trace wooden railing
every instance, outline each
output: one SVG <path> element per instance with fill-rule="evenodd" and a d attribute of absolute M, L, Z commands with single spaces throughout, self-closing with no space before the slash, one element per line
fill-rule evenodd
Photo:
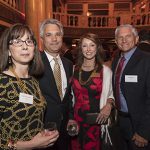
<path fill-rule="evenodd" d="M 18 5 L 19 6 L 18 4 L 18 0 L 0 0 L 0 2 L 5 4 L 6 5 L 14 9 L 20 10 L 19 9 Z"/>
<path fill-rule="evenodd" d="M 62 23 L 64 26 L 65 27 L 85 28 L 114 28 L 119 25 L 122 24 L 131 24 L 135 26 L 150 26 L 150 12 L 148 13 L 146 13 L 138 15 L 134 14 L 130 14 L 126 15 L 124 14 L 117 16 L 85 16 L 81 15 L 67 14 L 57 13 L 53 13 L 53 18 L 57 19 L 62 22 Z"/>
<path fill-rule="evenodd" d="M 0 25 L 2 25 L 8 27 L 15 23 L 21 22 L 19 23 L 25 23 L 25 16 L 24 11 L 23 13 L 20 9 L 21 6 L 19 6 L 20 2 L 20 0 L 0 0 Z"/>

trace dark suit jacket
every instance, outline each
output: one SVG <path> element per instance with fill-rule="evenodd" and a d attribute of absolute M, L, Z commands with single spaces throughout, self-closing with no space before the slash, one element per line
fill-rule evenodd
<path fill-rule="evenodd" d="M 45 123 L 49 121 L 54 121 L 58 124 L 57 125 L 59 129 L 62 122 L 66 125 L 69 118 L 72 118 L 73 114 L 72 103 L 71 86 L 69 83 L 69 81 L 72 75 L 73 70 L 73 66 L 71 62 L 65 58 L 61 57 L 62 62 L 66 73 L 67 79 L 67 83 L 68 87 L 67 87 L 65 95 L 62 101 L 61 101 L 57 88 L 51 67 L 45 52 L 41 52 L 42 59 L 44 63 L 45 67 L 45 71 L 43 75 L 39 78 L 39 82 L 41 90 L 47 102 L 47 107 L 45 115 Z"/>
<path fill-rule="evenodd" d="M 136 132 L 143 137 L 149 140 L 150 140 L 150 55 L 147 54 L 143 52 L 137 48 L 124 69 L 123 72 L 121 79 L 121 89 L 126 100 L 128 108 L 129 114 L 130 112 L 132 122 L 133 124 L 134 132 Z M 125 82 L 125 75 L 137 75 L 138 79 L 138 82 Z M 113 88 L 115 92 L 114 79 L 114 73 L 117 63 L 119 59 L 119 53 L 115 58 L 112 65 L 113 75 Z"/>

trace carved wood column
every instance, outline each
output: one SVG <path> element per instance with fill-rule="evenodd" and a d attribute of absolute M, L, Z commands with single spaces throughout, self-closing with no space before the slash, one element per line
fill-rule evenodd
<path fill-rule="evenodd" d="M 46 18 L 53 18 L 53 4 L 52 0 L 45 0 L 46 6 L 45 10 L 46 12 Z"/>
<path fill-rule="evenodd" d="M 26 23 L 31 27 L 34 32 L 40 49 L 41 49 L 41 45 L 39 33 L 39 26 L 41 22 L 42 21 L 47 18 L 51 18 L 52 16 L 52 11 L 53 13 L 52 6 L 52 0 L 26 0 L 25 3 L 25 9 Z"/>

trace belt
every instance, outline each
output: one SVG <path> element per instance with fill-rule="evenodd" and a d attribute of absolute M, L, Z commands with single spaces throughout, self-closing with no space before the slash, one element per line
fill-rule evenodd
<path fill-rule="evenodd" d="M 130 117 L 130 114 L 126 112 L 118 111 L 118 115 L 122 117 Z"/>

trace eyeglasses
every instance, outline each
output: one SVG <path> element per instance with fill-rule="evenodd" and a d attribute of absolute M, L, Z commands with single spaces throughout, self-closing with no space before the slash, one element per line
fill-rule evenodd
<path fill-rule="evenodd" d="M 24 41 L 20 39 L 14 39 L 10 41 L 9 44 L 12 45 L 17 46 L 15 47 L 20 47 L 24 44 L 22 43 L 26 43 L 27 46 L 34 46 L 35 44 L 36 43 L 32 40 L 28 39 Z"/>

